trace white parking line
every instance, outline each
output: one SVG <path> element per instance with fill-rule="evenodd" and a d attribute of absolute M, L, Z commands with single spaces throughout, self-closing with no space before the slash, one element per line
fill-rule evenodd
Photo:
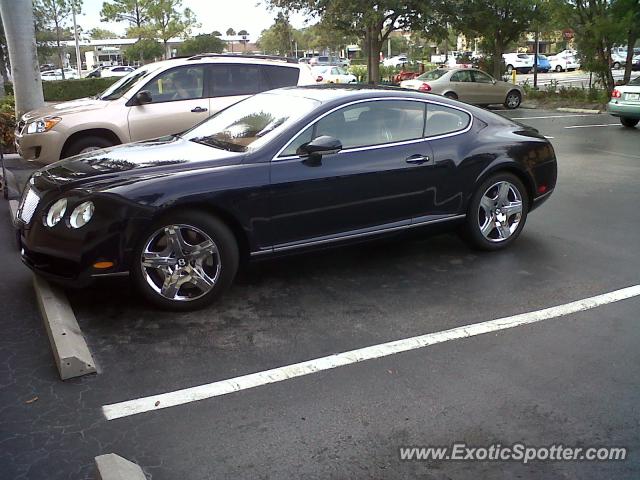
<path fill-rule="evenodd" d="M 598 127 L 599 127 L 620 126 L 620 123 L 613 123 L 609 124 L 599 124 L 587 125 L 567 126 L 563 128 L 567 129 L 583 128 Z"/>
<path fill-rule="evenodd" d="M 462 338 L 466 338 L 563 316 L 587 310 L 640 295 L 640 284 L 553 307 L 441 331 L 362 348 L 238 377 L 166 393 L 103 406 L 102 411 L 107 420 L 115 419 L 189 403 L 311 374 L 322 371 L 425 347 L 432 345 Z"/>
<path fill-rule="evenodd" d="M 521 117 L 517 117 L 513 118 L 507 117 L 513 120 L 523 120 L 542 119 L 559 118 L 582 117 L 590 117 L 598 115 L 599 114 L 570 114 L 568 115 L 555 115 L 543 116 Z"/>

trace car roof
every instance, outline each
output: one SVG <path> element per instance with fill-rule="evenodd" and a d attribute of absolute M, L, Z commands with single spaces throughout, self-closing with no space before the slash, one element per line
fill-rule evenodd
<path fill-rule="evenodd" d="M 291 87 L 284 87 L 276 90 L 272 90 L 271 93 L 308 98 L 324 103 L 329 103 L 351 97 L 355 100 L 378 97 L 400 97 L 423 99 L 433 94 L 425 93 L 403 88 L 388 86 L 376 86 L 357 84 L 353 85 L 341 84 L 321 84 L 319 85 L 311 85 Z M 438 95 L 438 100 L 442 99 L 449 100 Z"/>
<path fill-rule="evenodd" d="M 204 53 L 187 57 L 178 57 L 154 63 L 164 66 L 170 67 L 183 65 L 187 65 L 193 63 L 228 63 L 249 64 L 285 66 L 295 68 L 301 68 L 298 59 L 289 59 L 285 57 L 244 55 L 222 54 L 214 54 Z"/>

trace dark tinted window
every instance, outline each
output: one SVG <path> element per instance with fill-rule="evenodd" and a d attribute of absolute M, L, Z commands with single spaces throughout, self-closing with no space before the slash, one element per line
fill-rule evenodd
<path fill-rule="evenodd" d="M 262 67 L 267 77 L 270 87 L 274 89 L 289 86 L 297 86 L 300 69 L 298 68 L 279 66 L 272 66 L 268 65 Z"/>
<path fill-rule="evenodd" d="M 218 97 L 242 95 L 250 95 L 270 89 L 265 81 L 262 71 L 262 66 L 256 65 L 230 64 L 217 64 L 209 66 L 209 79 L 210 95 L 213 97 Z"/>
<path fill-rule="evenodd" d="M 425 136 L 429 137 L 451 133 L 465 129 L 469 125 L 470 119 L 470 115 L 462 111 L 444 106 L 433 104 L 429 104 L 427 108 L 427 116 Z"/>

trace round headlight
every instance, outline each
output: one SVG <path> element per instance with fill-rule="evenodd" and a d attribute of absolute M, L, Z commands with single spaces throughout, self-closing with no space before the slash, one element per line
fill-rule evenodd
<path fill-rule="evenodd" d="M 55 202 L 49 210 L 45 218 L 45 225 L 49 227 L 55 226 L 63 217 L 66 211 L 67 203 L 66 198 L 62 198 Z"/>
<path fill-rule="evenodd" d="M 88 223 L 91 219 L 93 215 L 95 209 L 94 204 L 90 201 L 86 201 L 76 207 L 73 211 L 70 216 L 70 223 L 71 227 L 76 228 L 80 228 Z"/>

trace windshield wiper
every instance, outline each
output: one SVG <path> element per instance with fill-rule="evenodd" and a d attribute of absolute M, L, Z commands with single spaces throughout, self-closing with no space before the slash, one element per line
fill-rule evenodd
<path fill-rule="evenodd" d="M 190 140 L 204 145 L 229 151 L 234 152 L 247 152 L 247 147 L 240 145 L 235 144 L 231 142 L 227 142 L 214 137 L 197 137 Z"/>

